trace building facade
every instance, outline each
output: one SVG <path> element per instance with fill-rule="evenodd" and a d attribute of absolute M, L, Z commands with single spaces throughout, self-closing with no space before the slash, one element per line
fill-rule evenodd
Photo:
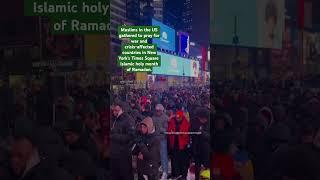
<path fill-rule="evenodd" d="M 188 0 L 164 0 L 163 22 L 168 25 L 175 28 L 177 30 L 185 31 L 186 32 L 191 33 L 192 31 L 192 2 L 194 1 Z M 178 8 L 176 7 L 181 7 L 181 3 L 182 4 L 182 8 Z"/>
<path fill-rule="evenodd" d="M 110 27 L 111 47 L 111 61 L 110 65 L 113 67 L 117 67 L 116 62 L 117 57 L 121 52 L 121 41 L 118 37 L 118 35 L 117 30 L 118 26 L 123 25 L 127 20 L 126 4 L 126 0 L 111 0 L 110 3 L 111 8 L 110 9 L 110 21 L 111 25 Z M 112 68 L 112 70 L 116 71 L 118 69 L 116 68 Z"/>

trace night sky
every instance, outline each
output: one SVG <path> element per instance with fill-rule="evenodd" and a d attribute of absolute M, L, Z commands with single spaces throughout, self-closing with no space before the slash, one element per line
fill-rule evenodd
<path fill-rule="evenodd" d="M 209 26 L 210 20 L 210 16 L 209 18 L 210 12 L 210 0 L 200 0 L 202 1 L 196 0 L 192 0 L 193 8 L 193 31 L 191 40 L 195 40 L 199 43 L 205 45 L 209 45 L 209 41 L 210 37 L 209 32 L 210 24 Z"/>

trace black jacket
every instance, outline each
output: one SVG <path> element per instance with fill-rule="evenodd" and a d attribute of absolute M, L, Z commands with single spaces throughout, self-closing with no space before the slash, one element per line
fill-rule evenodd
<path fill-rule="evenodd" d="M 111 123 L 110 138 L 110 156 L 113 158 L 120 158 L 124 157 L 131 156 L 131 144 L 135 130 L 135 126 L 133 120 L 128 114 L 124 113 L 117 118 L 113 119 Z"/>
<path fill-rule="evenodd" d="M 191 132 L 201 132 L 201 134 L 199 135 L 195 134 L 191 136 L 192 140 L 192 152 L 194 156 L 196 162 L 198 162 L 202 164 L 206 167 L 210 167 L 210 148 L 211 150 L 210 141 L 210 126 L 209 124 L 203 125 L 199 122 L 193 122 L 191 126 Z"/>
<path fill-rule="evenodd" d="M 154 133 L 143 137 L 143 141 L 137 144 L 138 148 L 138 151 L 142 153 L 143 157 L 143 161 L 138 159 L 138 172 L 142 174 L 150 176 L 155 177 L 158 175 L 158 171 L 160 164 L 160 141 L 159 136 L 158 136 Z"/>
<path fill-rule="evenodd" d="M 76 151 L 81 150 L 87 152 L 95 162 L 97 162 L 99 158 L 99 155 L 97 147 L 95 143 L 88 134 L 84 133 L 80 136 L 79 140 L 75 143 L 71 145 L 69 145 L 69 149 L 72 151 Z"/>
<path fill-rule="evenodd" d="M 64 170 L 55 166 L 51 164 L 45 160 L 42 160 L 40 163 L 28 171 L 23 178 L 15 178 L 18 180 L 18 179 L 21 180 L 65 180 L 72 179 L 72 176 Z"/>

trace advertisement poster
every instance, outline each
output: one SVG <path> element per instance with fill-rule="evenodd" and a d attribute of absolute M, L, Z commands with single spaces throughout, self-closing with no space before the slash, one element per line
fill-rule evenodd
<path fill-rule="evenodd" d="M 303 44 L 304 50 L 304 64 L 309 63 L 307 62 L 312 62 L 316 61 L 317 57 L 319 57 L 320 53 L 320 33 L 314 33 L 305 31 L 304 34 Z"/>
<path fill-rule="evenodd" d="M 200 67 L 199 62 L 200 61 L 190 60 L 190 72 L 191 70 L 190 76 L 193 77 L 198 77 L 199 75 L 199 65 Z"/>
<path fill-rule="evenodd" d="M 41 33 L 42 38 L 42 59 L 49 61 L 62 61 L 64 62 L 69 61 L 80 60 L 82 57 L 82 36 L 76 35 L 53 35 L 50 31 L 50 25 L 47 19 L 42 18 L 42 35 Z"/>
<path fill-rule="evenodd" d="M 284 0 L 257 0 L 258 18 L 258 47 L 269 48 L 277 49 L 281 49 L 284 29 L 285 23 L 285 4 Z"/>
<path fill-rule="evenodd" d="M 179 53 L 185 54 L 189 54 L 190 52 L 190 38 L 188 34 L 188 33 L 183 32 L 179 32 Z"/>
<path fill-rule="evenodd" d="M 283 77 L 287 75 L 284 74 L 288 72 L 288 71 L 292 71 L 293 64 L 297 61 L 295 53 L 296 51 L 294 45 L 296 39 L 292 38 L 293 37 L 297 37 L 297 30 L 292 28 L 286 27 L 284 32 L 283 35 L 283 48 L 280 50 L 272 50 L 272 62 L 271 60 L 272 68 L 272 74 L 274 78 L 278 79 Z"/>
<path fill-rule="evenodd" d="M 175 39 L 176 41 L 175 31 L 174 29 L 169 27 L 170 26 L 165 25 L 162 23 L 154 19 L 152 19 L 152 26 L 160 26 L 160 35 L 161 35 L 159 39 L 154 39 L 153 38 L 152 43 L 157 44 L 158 48 L 159 48 L 171 51 L 175 51 L 176 50 L 176 46 Z"/>
<path fill-rule="evenodd" d="M 282 34 L 285 23 L 285 4 L 284 0 L 244 0 L 240 1 L 236 0 L 216 0 L 212 3 L 212 10 L 210 19 L 211 37 L 211 43 L 219 45 L 227 45 L 229 46 L 237 44 L 238 46 L 249 47 L 282 49 Z"/>
<path fill-rule="evenodd" d="M 157 52 L 159 53 L 157 54 L 161 56 L 161 66 L 159 67 L 154 67 L 153 70 L 153 74 L 173 75 L 178 76 L 183 76 L 183 70 L 184 68 L 183 61 L 186 60 L 180 57 L 167 54 L 161 52 Z"/>
<path fill-rule="evenodd" d="M 199 61 L 196 61 L 176 56 L 160 52 L 157 54 L 161 56 L 161 66 L 159 67 L 155 67 L 154 66 L 152 74 L 169 75 L 177 76 L 194 77 L 198 77 L 199 75 Z"/>

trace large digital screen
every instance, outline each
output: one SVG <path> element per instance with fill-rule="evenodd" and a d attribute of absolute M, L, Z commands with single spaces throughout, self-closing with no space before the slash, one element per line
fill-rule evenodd
<path fill-rule="evenodd" d="M 199 66 L 199 61 L 191 60 L 186 62 L 189 62 L 185 64 L 187 64 L 187 67 L 191 68 L 190 69 L 190 77 L 198 77 L 199 75 L 199 68 L 200 64 Z"/>
<path fill-rule="evenodd" d="M 190 50 L 190 38 L 188 34 L 188 33 L 183 32 L 179 32 L 179 53 L 185 54 L 189 54 Z"/>
<path fill-rule="evenodd" d="M 192 60 L 164 53 L 160 52 L 157 54 L 161 56 L 161 66 L 159 67 L 153 67 L 153 69 L 152 73 L 154 74 L 165 75 L 182 76 L 189 77 L 198 77 L 199 75 L 199 61 Z"/>
<path fill-rule="evenodd" d="M 305 63 L 312 61 L 316 61 L 320 55 L 320 34 L 318 33 L 313 33 L 305 31 L 304 30 L 303 41 L 303 52 L 304 58 L 303 58 Z"/>
<path fill-rule="evenodd" d="M 177 50 L 176 49 L 176 44 L 175 40 L 176 40 L 175 30 L 164 24 L 154 19 L 152 19 L 152 26 L 160 26 L 160 38 L 154 38 L 152 41 L 152 43 L 157 44 L 157 47 L 163 49 L 173 51 Z"/>
<path fill-rule="evenodd" d="M 211 3 L 210 25 L 211 43 L 218 45 L 236 45 L 246 47 L 252 47 L 282 49 L 282 39 L 285 22 L 285 0 L 216 0 Z"/>

